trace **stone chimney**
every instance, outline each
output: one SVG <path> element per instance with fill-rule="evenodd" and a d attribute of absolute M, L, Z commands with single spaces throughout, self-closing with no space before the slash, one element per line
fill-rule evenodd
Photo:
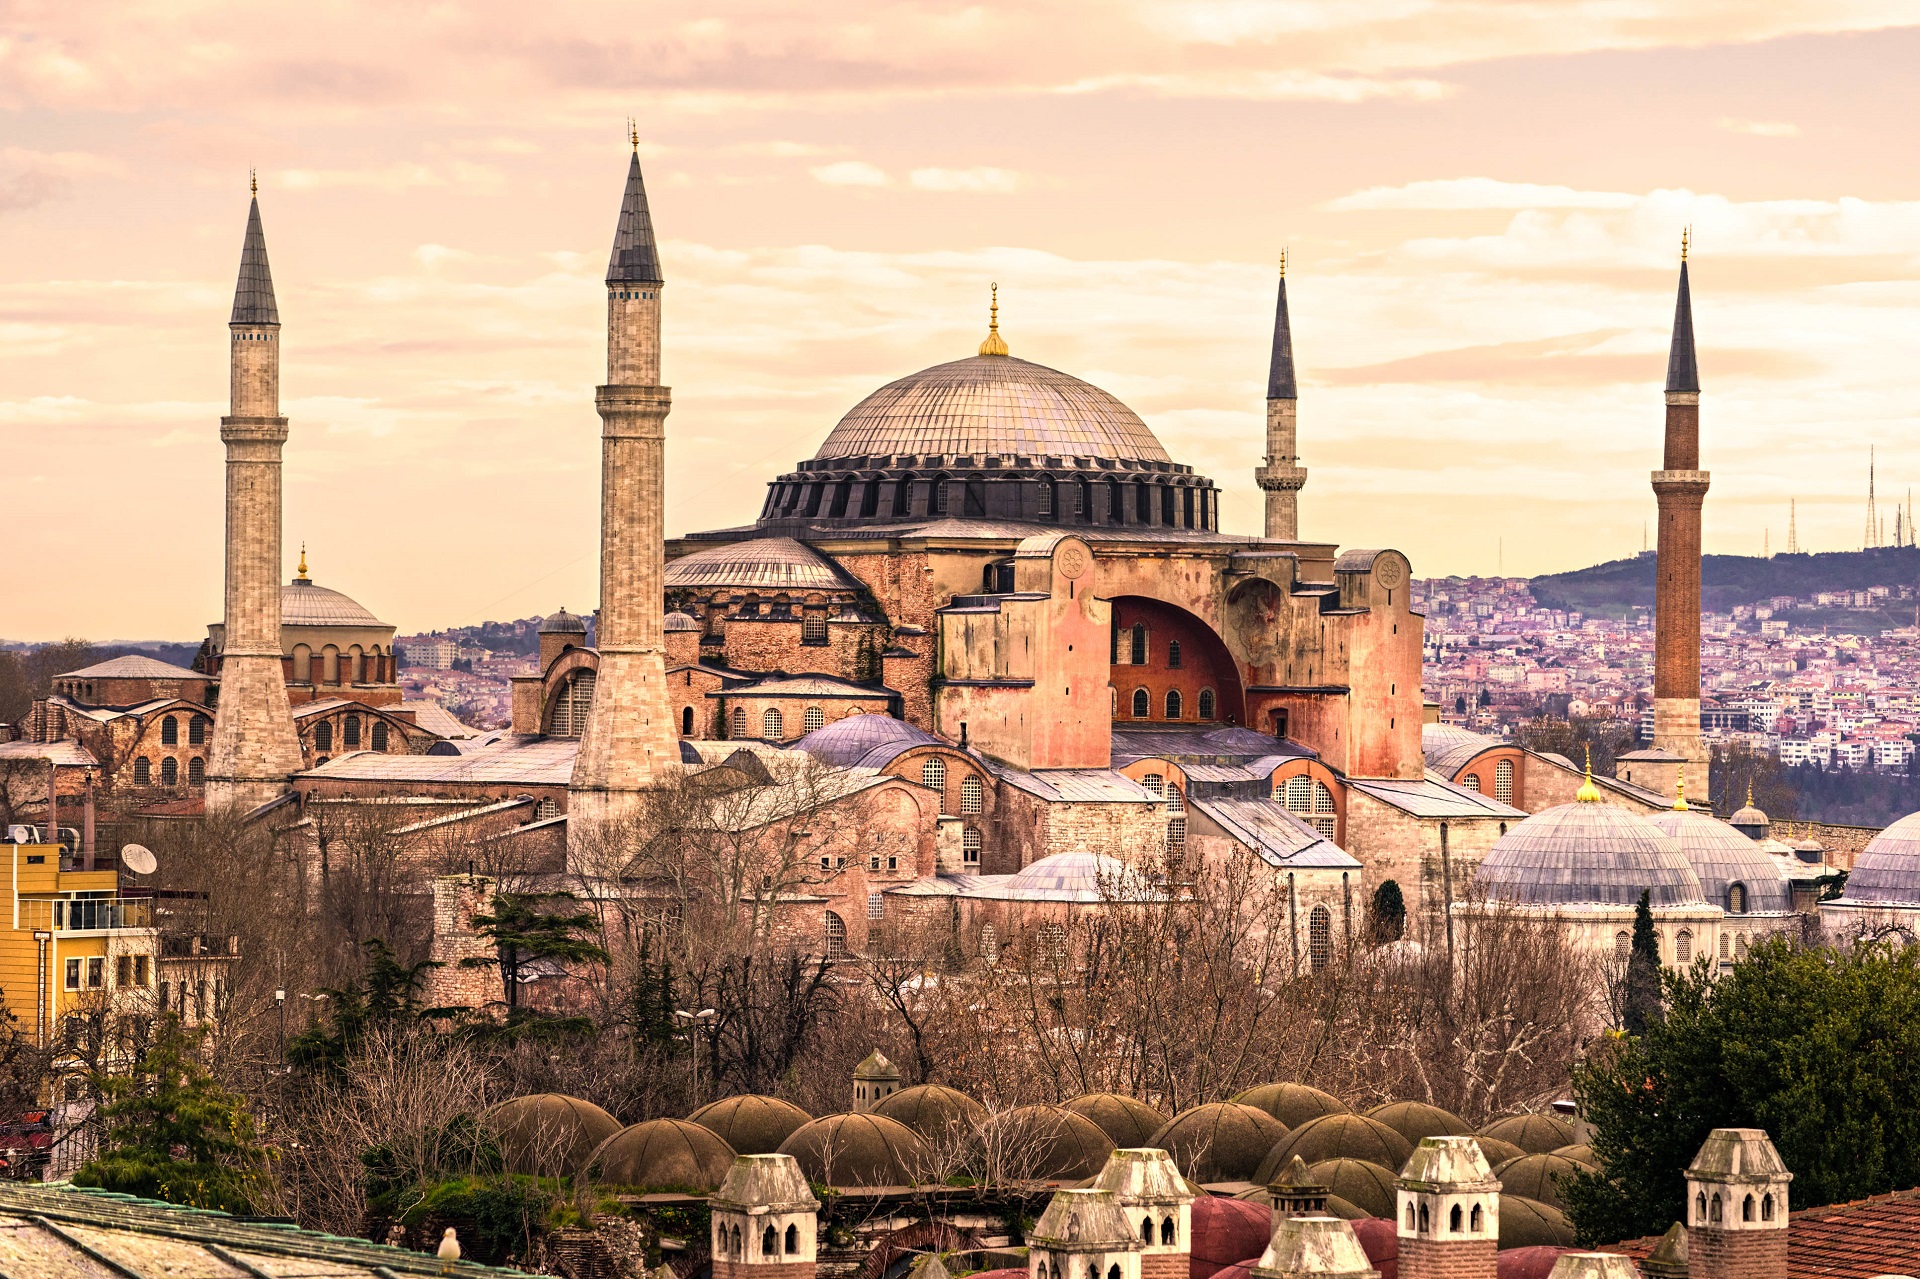
<path fill-rule="evenodd" d="M 1276 1222 L 1269 1245 L 1250 1272 L 1254 1279 L 1363 1279 L 1379 1279 L 1379 1271 L 1373 1267 L 1348 1221 L 1326 1216 L 1290 1217 Z"/>
<path fill-rule="evenodd" d="M 1141 1257 L 1139 1237 L 1111 1191 L 1103 1189 L 1077 1189 L 1057 1191 L 1035 1226 L 1028 1232 L 1029 1258 L 1029 1279 L 1141 1279 Z"/>
<path fill-rule="evenodd" d="M 1331 1191 L 1331 1186 L 1313 1181 L 1302 1158 L 1296 1155 L 1276 1180 L 1267 1187 L 1271 1201 L 1274 1221 L 1293 1216 L 1324 1216 Z"/>
<path fill-rule="evenodd" d="M 1683 1224 L 1676 1222 L 1662 1238 L 1660 1243 L 1641 1265 L 1642 1273 L 1649 1279 L 1688 1279 L 1687 1233 Z"/>
<path fill-rule="evenodd" d="M 1192 1207 L 1198 1192 L 1187 1182 L 1168 1151 L 1157 1149 L 1120 1149 L 1113 1152 L 1093 1183 L 1094 1188 L 1110 1192 L 1128 1222 L 1136 1225 L 1140 1252 L 1139 1271 L 1143 1279 L 1186 1279 L 1190 1271 Z"/>
<path fill-rule="evenodd" d="M 1496 1279 L 1500 1188 L 1476 1139 L 1466 1136 L 1423 1137 L 1398 1179 L 1397 1214 L 1401 1279 Z"/>
<path fill-rule="evenodd" d="M 851 1109 L 854 1114 L 870 1112 L 878 1102 L 900 1090 L 902 1076 L 900 1070 L 877 1048 L 856 1067 L 853 1073 L 853 1103 Z"/>
<path fill-rule="evenodd" d="M 473 916 L 490 913 L 496 882 L 492 877 L 463 874 L 437 877 L 433 883 L 433 929 L 428 957 L 438 965 L 428 969 L 422 984 L 422 1000 L 429 1008 L 480 1008 L 504 1000 L 501 972 L 497 967 L 461 967 L 465 959 L 498 957 L 494 944 L 473 926 Z"/>
<path fill-rule="evenodd" d="M 709 1200 L 711 1219 L 712 1279 L 814 1279 L 817 1262 L 818 1205 L 796 1160 L 787 1154 L 738 1155 L 722 1186 Z"/>
<path fill-rule="evenodd" d="M 1713 1130 L 1687 1170 L 1687 1250 L 1689 1279 L 1785 1279 L 1787 1272 L 1789 1208 L 1788 1185 L 1792 1178 L 1764 1130 L 1723 1128 Z"/>

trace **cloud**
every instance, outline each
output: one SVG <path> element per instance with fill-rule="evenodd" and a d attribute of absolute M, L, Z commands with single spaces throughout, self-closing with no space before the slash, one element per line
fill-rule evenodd
<path fill-rule="evenodd" d="M 1723 117 L 1717 121 L 1717 127 L 1735 133 L 1751 136 L 1771 138 L 1794 138 L 1801 136 L 1801 128 L 1790 122 L 1749 120 L 1729 117 Z"/>
<path fill-rule="evenodd" d="M 1012 193 L 1021 187 L 1020 175 L 1010 170 L 993 167 L 979 167 L 964 169 L 929 167 L 914 169 L 910 175 L 910 185 L 919 190 L 947 192 L 979 192 Z"/>
<path fill-rule="evenodd" d="M 1627 193 L 1584 191 L 1564 186 L 1509 182 L 1481 177 L 1425 180 L 1400 185 L 1367 188 L 1333 200 L 1324 207 L 1333 212 L 1381 210 L 1509 210 L 1554 208 L 1617 209 L 1631 208 L 1641 198 Z"/>
<path fill-rule="evenodd" d="M 1091 76 L 1056 86 L 1052 91 L 1064 94 L 1086 94 L 1136 90 L 1167 98 L 1222 99 L 1355 103 L 1376 99 L 1438 100 L 1455 92 L 1454 86 L 1427 78 L 1384 78 L 1301 71 L 1223 70 L 1206 73 L 1119 73 Z"/>
<path fill-rule="evenodd" d="M 829 185 L 840 186 L 881 187 L 889 184 L 888 175 L 880 168 L 864 161 L 848 160 L 811 168 L 809 172 L 817 181 Z"/>
<path fill-rule="evenodd" d="M 75 179 L 123 173 L 123 166 L 112 158 L 79 151 L 44 152 L 16 146 L 0 147 L 0 211 L 28 209 L 66 196 L 74 189 Z"/>

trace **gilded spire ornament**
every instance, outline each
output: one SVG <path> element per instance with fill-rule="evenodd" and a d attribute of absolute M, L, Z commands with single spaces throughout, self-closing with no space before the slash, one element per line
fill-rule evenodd
<path fill-rule="evenodd" d="M 1576 801 L 1583 803 L 1601 803 L 1602 795 L 1593 778 L 1591 755 L 1591 746 L 1587 745 L 1586 750 L 1585 781 L 1576 793 Z"/>
<path fill-rule="evenodd" d="M 309 581 L 309 572 L 306 557 L 306 549 L 303 541 L 297 568 L 297 581 L 304 582 Z"/>
<path fill-rule="evenodd" d="M 258 186 L 257 181 L 257 170 L 250 167 L 250 194 L 257 195 Z"/>
<path fill-rule="evenodd" d="M 1684 773 L 1676 776 L 1676 797 L 1673 807 L 1673 811 L 1689 811 L 1689 806 L 1684 795 Z"/>
<path fill-rule="evenodd" d="M 991 295 L 989 332 L 977 351 L 980 356 L 1008 356 L 1009 347 L 999 333 L 997 322 L 997 282 L 990 283 Z"/>

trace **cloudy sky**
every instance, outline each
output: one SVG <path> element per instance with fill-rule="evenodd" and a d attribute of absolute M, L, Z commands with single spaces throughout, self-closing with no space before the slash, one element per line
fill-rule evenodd
<path fill-rule="evenodd" d="M 1860 545 L 1869 446 L 1877 447 L 1883 506 L 1920 480 L 1920 142 L 1920 5 L 1911 0 L 1105 0 L 978 4 L 876 0 L 420 5 L 0 1 L 0 601 L 0 637 L 197 637 L 220 610 L 225 332 L 253 165 L 284 326 L 288 566 L 304 539 L 316 575 L 407 630 L 593 606 L 604 272 L 634 115 L 665 264 L 670 534 L 751 520 L 769 478 L 810 453 L 841 413 L 883 381 L 973 351 L 994 279 L 1012 352 L 1104 385 L 1138 410 L 1173 453 L 1223 485 L 1225 526 L 1253 532 L 1275 259 L 1287 245 L 1301 397 L 1304 535 L 1406 550 L 1420 574 L 1560 571 L 1639 550 L 1659 448 L 1660 390 L 1681 227 L 1693 224 L 1710 552 L 1781 550 L 1793 498 L 1804 548 Z"/>

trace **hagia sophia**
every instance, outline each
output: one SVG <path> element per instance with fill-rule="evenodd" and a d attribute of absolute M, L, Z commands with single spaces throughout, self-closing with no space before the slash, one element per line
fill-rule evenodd
<path fill-rule="evenodd" d="M 795 796 L 824 813 L 795 853 L 801 875 L 766 890 L 781 932 L 831 956 L 862 947 L 872 924 L 944 904 L 964 928 L 983 929 L 1113 901 L 1177 902 L 1204 872 L 1257 877 L 1299 968 L 1323 967 L 1362 931 L 1373 894 L 1391 880 L 1418 918 L 1493 908 L 1546 911 L 1601 953 L 1622 953 L 1639 893 L 1649 891 L 1666 961 L 1733 960 L 1755 939 L 1814 915 L 1843 932 L 1920 931 L 1920 836 L 1901 823 L 1862 853 L 1844 898 L 1817 901 L 1835 871 L 1818 848 L 1782 843 L 1750 802 L 1725 821 L 1713 816 L 1699 723 L 1700 393 L 1684 250 L 1666 382 L 1665 452 L 1652 480 L 1660 512 L 1654 741 L 1604 777 L 1567 758 L 1438 724 L 1422 697 L 1422 615 L 1413 607 L 1409 558 L 1392 548 L 1345 548 L 1312 538 L 1284 262 L 1274 311 L 1258 533 L 1222 528 L 1219 492 L 1108 391 L 1016 355 L 993 306 L 978 350 L 887 383 L 847 410 L 812 454 L 773 479 L 754 523 L 666 539 L 662 511 L 671 392 L 659 382 L 666 285 L 636 147 L 629 163 L 606 280 L 608 377 L 594 398 L 602 424 L 601 602 L 591 617 L 555 612 L 540 625 L 539 673 L 515 681 L 510 727 L 481 733 L 399 693 L 391 624 L 306 571 L 282 583 L 281 454 L 299 435 L 279 410 L 280 325 L 257 194 L 250 206 L 231 321 L 224 610 L 191 670 L 135 656 L 63 674 L 0 758 L 48 765 L 52 829 L 84 818 L 89 866 L 96 795 L 175 815 L 222 810 L 301 841 L 318 815 L 367 807 L 415 815 L 394 836 L 510 850 L 526 872 L 597 875 L 595 836 L 640 812 L 648 791 L 698 774 Z"/>

